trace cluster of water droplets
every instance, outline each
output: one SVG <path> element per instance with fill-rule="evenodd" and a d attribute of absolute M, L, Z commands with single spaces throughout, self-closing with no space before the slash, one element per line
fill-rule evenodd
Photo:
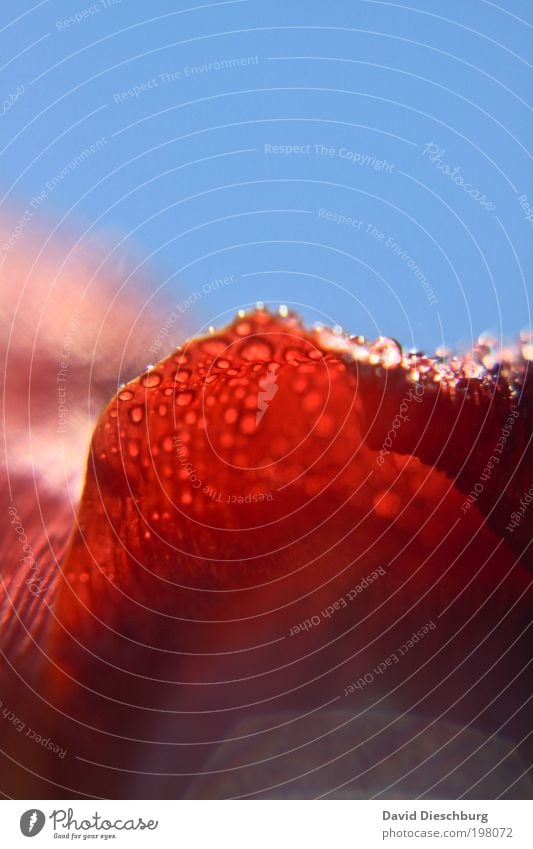
<path fill-rule="evenodd" d="M 533 337 L 531 331 L 521 331 L 519 345 L 503 345 L 488 333 L 481 334 L 469 353 L 458 355 L 443 346 L 436 349 L 434 355 L 430 356 L 415 349 L 404 352 L 401 345 L 394 338 L 381 336 L 372 342 L 361 336 L 350 336 L 339 326 L 327 327 L 317 322 L 312 329 L 320 347 L 354 361 L 379 366 L 385 369 L 404 368 L 409 379 L 416 382 L 429 379 L 435 383 L 440 383 L 449 388 L 455 388 L 461 381 L 474 379 L 483 382 L 492 382 L 500 376 L 507 379 L 512 387 L 513 383 L 520 382 L 520 376 L 525 364 L 533 360 Z"/>
<path fill-rule="evenodd" d="M 328 327 L 316 322 L 310 335 L 306 334 L 299 317 L 284 304 L 279 307 L 276 314 L 269 312 L 261 302 L 250 312 L 239 310 L 230 331 L 219 333 L 211 326 L 206 338 L 195 340 L 194 357 L 187 343 L 175 351 L 172 361 L 175 366 L 173 385 L 161 387 L 161 402 L 156 409 L 159 416 L 167 416 L 170 404 L 188 408 L 195 399 L 198 385 L 208 386 L 224 376 L 225 381 L 236 386 L 249 371 L 263 368 L 277 357 L 294 366 L 321 358 L 329 352 L 343 361 L 363 363 L 385 369 L 403 369 L 409 381 L 439 384 L 453 391 L 461 382 L 474 380 L 488 383 L 500 377 L 506 378 L 511 388 L 520 383 L 520 373 L 533 358 L 533 341 L 531 331 L 522 331 L 518 345 L 504 346 L 488 333 L 481 334 L 468 354 L 457 355 L 442 345 L 430 356 L 413 348 L 406 352 L 394 338 L 381 336 L 371 341 L 360 335 L 349 335 L 339 325 Z M 165 377 L 150 364 L 137 383 L 146 390 L 158 389 Z M 280 347 L 268 339 L 281 325 L 283 332 L 294 332 L 294 342 Z M 147 411 L 138 398 L 139 403 L 132 405 L 128 415 L 133 424 L 141 425 Z M 130 386 L 123 386 L 118 394 L 119 401 L 131 402 L 136 397 Z"/>

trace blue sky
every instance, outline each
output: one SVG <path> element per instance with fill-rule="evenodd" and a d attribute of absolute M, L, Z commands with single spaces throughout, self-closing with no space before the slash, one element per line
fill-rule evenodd
<path fill-rule="evenodd" d="M 533 4 L 527 0 L 375 2 L 356 0 L 323 3 L 246 1 L 210 3 L 118 0 L 66 1 L 4 3 L 0 16 L 2 52 L 1 192 L 14 223 L 26 212 L 57 239 L 91 238 L 99 231 L 109 232 L 117 247 L 111 261 L 129 250 L 147 261 L 146 299 L 161 286 L 186 308 L 188 325 L 221 324 L 238 309 L 259 301 L 294 304 L 307 321 L 321 320 L 370 337 L 393 335 L 408 347 L 467 346 L 483 330 L 510 339 L 530 323 L 528 293 L 532 273 L 533 185 L 530 148 L 533 45 Z M 201 286 L 215 279 L 229 281 L 205 293 Z"/>

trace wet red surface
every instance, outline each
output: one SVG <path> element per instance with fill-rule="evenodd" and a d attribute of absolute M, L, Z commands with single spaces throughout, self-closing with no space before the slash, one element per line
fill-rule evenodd
<path fill-rule="evenodd" d="M 304 773 L 320 769 L 325 793 L 343 783 L 357 796 L 362 765 L 378 760 L 375 739 L 340 769 L 311 743 L 316 729 L 304 718 L 327 705 L 342 713 L 360 742 L 391 725 L 398 730 L 390 745 L 408 745 L 404 714 L 422 723 L 412 763 L 435 797 L 462 792 L 483 798 L 499 792 L 523 793 L 518 762 L 511 779 L 480 765 L 475 779 L 456 773 L 447 743 L 460 727 L 519 741 L 526 734 L 531 603 L 527 518 L 512 533 L 506 529 L 515 505 L 530 484 L 531 407 L 526 365 L 496 374 L 473 366 L 404 355 L 391 339 L 372 345 L 323 330 L 306 331 L 294 316 L 257 311 L 239 317 L 226 329 L 192 341 L 118 391 L 100 418 L 92 440 L 83 495 L 60 571 L 51 567 L 48 591 L 24 619 L 43 618 L 35 639 L 43 652 L 30 674 L 49 705 L 41 724 L 62 740 L 70 755 L 60 762 L 34 764 L 50 794 L 61 796 L 60 786 L 84 795 L 150 796 L 266 794 L 268 788 L 295 786 L 306 796 Z M 306 742 L 308 755 L 288 766 L 283 757 L 289 743 L 271 730 L 282 717 L 296 723 Z M 405 764 L 375 768 L 375 793 L 399 782 L 405 795 L 414 792 L 404 780 Z M 441 741 L 445 754 L 425 763 L 435 722 L 452 722 Z M 244 752 L 220 755 L 220 742 L 233 739 L 244 726 L 252 740 Z M 203 789 L 195 775 L 214 763 L 222 775 Z M 270 734 L 272 763 L 254 738 Z M 339 751 L 344 759 L 354 739 L 343 737 Z M 467 752 L 481 744 L 463 732 Z M 240 781 L 224 782 L 225 770 Z"/>

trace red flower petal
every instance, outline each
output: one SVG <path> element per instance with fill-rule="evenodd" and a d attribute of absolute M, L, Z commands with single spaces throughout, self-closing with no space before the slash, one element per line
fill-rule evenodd
<path fill-rule="evenodd" d="M 62 720 L 61 730 L 87 764 L 66 774 L 78 792 L 147 796 L 181 795 L 234 724 L 254 716 L 253 734 L 264 733 L 282 710 L 300 717 L 326 703 L 341 705 L 350 712 L 380 707 L 496 728 L 513 716 L 512 733 L 517 741 L 524 731 L 522 669 L 530 654 L 522 629 L 528 624 L 531 607 L 531 578 L 519 559 L 527 523 L 515 534 L 503 533 L 530 466 L 524 452 L 529 436 L 529 391 L 523 374 L 521 411 L 507 378 L 447 376 L 437 362 L 408 362 L 391 340 L 381 340 L 370 350 L 326 331 L 307 333 L 292 316 L 283 319 L 260 310 L 240 318 L 222 333 L 195 340 L 119 391 L 100 420 L 93 437 L 84 492 L 52 612 L 47 646 L 55 665 L 49 678 L 51 696 L 73 720 Z M 276 777 L 277 761 L 256 770 L 248 792 L 261 793 Z M 486 465 L 498 446 L 502 428 L 510 432 L 487 478 Z M 486 475 L 480 497 L 466 501 L 482 474 Z M 426 629 L 403 654 L 398 649 Z M 209 793 L 224 796 L 224 781 Z M 503 692 L 493 705 L 485 694 Z M 333 767 L 327 787 L 339 778 Z"/>

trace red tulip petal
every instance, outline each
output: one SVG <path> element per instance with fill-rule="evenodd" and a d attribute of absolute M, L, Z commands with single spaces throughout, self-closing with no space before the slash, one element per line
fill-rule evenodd
<path fill-rule="evenodd" d="M 408 367 L 386 345 L 365 360 L 329 333 L 305 331 L 293 316 L 281 319 L 261 310 L 238 320 L 224 332 L 194 341 L 121 390 L 101 418 L 93 438 L 86 485 L 55 611 L 62 624 L 59 641 L 65 659 L 70 655 L 62 628 L 117 658 L 116 632 L 147 645 L 184 651 L 191 647 L 246 644 L 288 633 L 291 624 L 305 619 L 380 565 L 387 565 L 387 577 L 375 591 L 379 600 L 391 596 L 386 620 L 394 621 L 415 605 L 417 618 L 438 614 L 457 598 L 462 609 L 474 613 L 499 581 L 503 585 L 489 605 L 495 616 L 525 591 L 530 579 L 504 542 L 498 543 L 479 511 L 488 501 L 463 511 L 464 497 L 456 487 L 469 488 L 515 402 L 506 383 L 473 380 L 435 381 L 438 365 L 430 364 L 421 383 L 413 383 Z M 404 396 L 411 391 L 408 419 L 398 430 L 393 452 L 380 463 L 380 450 Z M 524 430 L 519 426 L 507 447 L 506 464 L 522 450 Z M 376 616 L 378 634 L 384 620 Z"/>

